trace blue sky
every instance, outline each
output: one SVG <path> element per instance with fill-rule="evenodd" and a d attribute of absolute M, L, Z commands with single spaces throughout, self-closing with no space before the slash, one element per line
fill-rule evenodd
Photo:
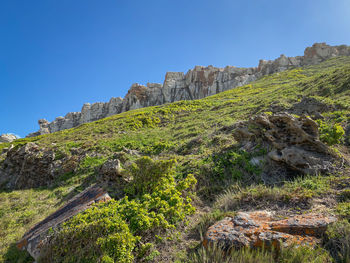
<path fill-rule="evenodd" d="M 50 121 L 71 111 L 80 111 L 84 102 L 108 101 L 111 97 L 124 96 L 132 83 L 163 82 L 166 71 L 186 71 L 196 65 L 211 65 L 223 67 L 227 65 L 246 67 L 257 66 L 259 59 L 274 59 L 283 53 L 289 56 L 302 55 L 305 47 L 317 42 L 326 42 L 333 45 L 344 44 L 350 45 L 350 0 L 295 0 L 291 1 L 273 0 L 155 0 L 105 0 L 0 0 L 0 134 L 10 132 L 23 136 L 38 129 L 37 119 L 45 118 Z"/>

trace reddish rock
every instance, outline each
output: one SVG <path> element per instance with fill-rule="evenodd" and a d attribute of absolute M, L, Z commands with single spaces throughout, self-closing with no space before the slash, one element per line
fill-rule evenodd
<path fill-rule="evenodd" d="M 324 233 L 329 224 L 336 221 L 336 217 L 327 217 L 320 215 L 313 214 L 303 215 L 299 215 L 283 220 L 278 220 L 273 217 L 271 213 L 264 211 L 257 211 L 244 213 L 240 212 L 234 217 L 227 217 L 211 226 L 206 233 L 203 245 L 207 247 L 209 243 L 218 243 L 226 249 L 248 247 L 254 248 L 261 247 L 273 247 L 278 250 L 281 244 L 286 247 L 293 244 L 302 245 L 314 245 L 319 241 L 319 237 Z"/>
<path fill-rule="evenodd" d="M 47 241 L 49 237 L 49 233 L 50 229 L 54 229 L 58 228 L 61 224 L 77 214 L 87 209 L 93 204 L 97 202 L 105 202 L 111 199 L 107 192 L 105 192 L 101 187 L 93 186 L 88 188 L 81 193 L 76 196 L 72 199 L 65 205 L 42 221 L 37 224 L 27 232 L 24 235 L 22 239 L 17 243 L 17 247 L 22 250 L 27 250 L 34 259 L 37 259 L 40 255 L 41 249 Z"/>

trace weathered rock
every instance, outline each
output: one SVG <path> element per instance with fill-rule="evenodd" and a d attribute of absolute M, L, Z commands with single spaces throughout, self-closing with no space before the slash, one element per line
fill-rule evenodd
<path fill-rule="evenodd" d="M 65 173 L 75 171 L 78 165 L 80 156 L 64 156 L 61 158 L 56 158 L 56 153 L 52 150 L 41 148 L 34 143 L 30 142 L 25 145 L 20 147 L 9 147 L 6 152 L 6 157 L 0 168 L 0 186 L 9 189 L 22 189 L 43 186 L 48 186 L 59 176 Z"/>
<path fill-rule="evenodd" d="M 265 114 L 255 117 L 246 122 L 241 122 L 236 125 L 234 132 L 234 136 L 237 141 L 241 143 L 243 149 L 250 152 L 254 151 L 258 147 L 262 147 L 268 150 L 266 168 L 264 172 L 267 177 L 272 177 L 276 171 L 279 173 L 286 173 L 277 175 L 283 178 L 288 173 L 294 172 L 306 174 L 315 174 L 333 171 L 334 167 L 333 163 L 336 159 L 330 148 L 319 140 L 318 125 L 311 118 L 304 116 L 298 118 L 286 113 L 267 115 Z"/>
<path fill-rule="evenodd" d="M 350 56 L 350 47 L 344 45 L 340 46 L 330 46 L 324 43 L 317 43 L 305 49 L 304 56 L 290 57 L 283 55 L 272 61 L 260 60 L 258 67 L 246 68 L 239 68 L 228 66 L 224 68 L 196 66 L 185 74 L 182 72 L 170 72 L 166 73 L 163 85 L 155 83 L 149 83 L 145 86 L 137 83 L 132 85 L 124 99 L 120 98 L 112 98 L 109 102 L 105 103 L 84 104 L 81 112 L 75 112 L 69 113 L 64 117 L 59 117 L 50 123 L 45 120 L 39 120 L 40 131 L 29 134 L 28 137 L 36 136 L 74 127 L 89 122 L 104 118 L 108 116 L 126 111 L 149 106 L 153 106 L 181 100 L 188 100 L 199 99 L 240 86 L 250 83 L 265 75 L 283 71 L 292 68 L 316 64 L 333 57 L 340 56 Z"/>
<path fill-rule="evenodd" d="M 34 227 L 24 234 L 23 238 L 17 243 L 17 247 L 21 250 L 27 250 L 32 257 L 36 260 L 40 257 L 41 249 L 46 243 L 50 238 L 49 231 L 58 229 L 63 223 L 75 215 L 85 210 L 95 203 L 100 202 L 105 202 L 111 199 L 107 192 L 105 192 L 101 187 L 94 186 L 85 190 L 81 193 L 76 196 L 72 199 L 65 205 L 49 216 L 45 219 L 34 226 Z"/>
<path fill-rule="evenodd" d="M 117 159 L 113 159 L 107 161 L 99 167 L 97 169 L 97 173 L 98 173 L 108 180 L 112 180 L 120 176 L 122 176 L 121 171 L 121 164 L 119 160 Z"/>
<path fill-rule="evenodd" d="M 17 139 L 18 139 L 16 135 L 12 134 L 3 134 L 1 135 L 0 136 L 0 143 L 4 143 L 11 142 Z"/>
<path fill-rule="evenodd" d="M 267 247 L 273 247 L 278 250 L 281 246 L 298 245 L 313 245 L 319 242 L 319 239 L 326 230 L 329 224 L 336 221 L 336 217 L 311 214 L 299 215 L 282 220 L 277 220 L 271 212 L 263 211 L 256 211 L 254 212 L 239 212 L 235 217 L 227 217 L 211 226 L 207 231 L 203 243 L 206 247 L 210 244 L 216 243 L 222 246 L 226 249 L 234 248 L 238 249 L 244 247 L 256 248 Z"/>
<path fill-rule="evenodd" d="M 46 185 L 46 183 L 52 179 L 53 174 L 49 173 L 53 161 L 56 155 L 51 151 L 44 152 L 34 143 L 28 143 L 21 147 L 15 147 L 8 151 L 0 172 L 0 185 L 6 184 L 6 187 L 11 189 L 16 188 L 20 188 L 33 187 L 42 185 Z"/>
<path fill-rule="evenodd" d="M 309 97 L 305 97 L 299 102 L 293 105 L 288 111 L 291 113 L 299 115 L 308 115 L 313 116 L 317 118 L 322 118 L 321 113 L 332 110 L 335 110 L 335 106 L 324 103 L 320 101 L 315 98 Z"/>

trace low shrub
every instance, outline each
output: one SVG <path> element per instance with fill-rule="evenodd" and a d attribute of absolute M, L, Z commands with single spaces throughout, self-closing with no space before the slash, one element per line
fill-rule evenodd
<path fill-rule="evenodd" d="M 331 145 L 338 144 L 340 143 L 345 133 L 345 132 L 342 126 L 338 123 L 333 124 L 329 123 L 327 123 L 321 120 L 317 120 L 319 127 L 320 136 L 320 140 L 326 143 L 331 146 Z"/>
<path fill-rule="evenodd" d="M 349 221 L 345 220 L 341 220 L 328 227 L 324 241 L 324 246 L 330 253 L 337 263 L 350 263 L 350 225 Z"/>
<path fill-rule="evenodd" d="M 146 248 L 151 246 L 143 246 L 143 238 L 149 239 L 163 233 L 168 229 L 174 229 L 178 222 L 184 220 L 187 215 L 192 214 L 195 210 L 191 204 L 190 191 L 194 187 L 196 180 L 193 175 L 189 175 L 184 179 L 178 182 L 174 181 L 175 165 L 175 160 L 161 161 L 154 161 L 148 157 L 142 157 L 126 169 L 126 173 L 133 179 L 126 191 L 132 199 L 127 196 L 117 201 L 113 200 L 106 203 L 97 204 L 74 217 L 64 224 L 62 228 L 52 239 L 45 249 L 40 262 L 45 263 L 61 262 L 65 263 L 82 262 L 117 262 L 126 263 L 133 262 L 135 255 L 141 254 L 146 257 L 154 257 L 155 251 L 147 253 Z"/>

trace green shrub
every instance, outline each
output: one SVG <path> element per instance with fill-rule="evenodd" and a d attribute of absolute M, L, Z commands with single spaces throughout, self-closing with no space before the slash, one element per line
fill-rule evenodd
<path fill-rule="evenodd" d="M 176 160 L 162 161 L 154 161 L 148 157 L 141 157 L 125 171 L 133 178 L 127 191 L 135 199 L 131 199 L 127 196 L 118 201 L 112 200 L 106 203 L 97 204 L 74 217 L 67 222 L 46 248 L 41 263 L 62 262 L 66 263 L 81 262 L 133 262 L 136 246 L 141 247 L 140 253 L 149 258 L 153 257 L 158 253 L 154 250 L 147 254 L 146 247 L 142 248 L 142 238 L 151 236 L 155 237 L 157 233 L 163 233 L 167 229 L 174 229 L 177 223 L 185 219 L 186 215 L 192 214 L 195 210 L 191 203 L 189 192 L 196 182 L 194 175 L 189 175 L 184 180 L 176 182 L 173 177 Z"/>
<path fill-rule="evenodd" d="M 343 128 L 340 124 L 336 123 L 337 124 L 330 124 L 325 122 L 321 120 L 317 120 L 318 126 L 319 124 L 320 140 L 328 144 L 329 145 L 339 144 L 345 133 L 344 129 Z"/>
<path fill-rule="evenodd" d="M 132 252 L 136 244 L 137 238 L 133 236 L 129 229 L 128 224 L 119 216 L 115 214 L 114 208 L 115 202 L 111 202 L 110 204 L 92 208 L 83 213 L 79 214 L 64 224 L 63 229 L 54 237 L 52 241 L 44 251 L 43 255 L 39 262 L 48 262 L 52 263 L 59 262 L 65 263 L 84 262 L 108 262 L 107 257 L 112 262 L 129 263 L 133 261 L 133 257 Z"/>
<path fill-rule="evenodd" d="M 245 175 L 257 175 L 261 173 L 261 167 L 250 162 L 253 157 L 260 156 L 266 153 L 264 150 L 258 151 L 254 153 L 249 153 L 245 151 L 233 149 L 217 153 L 209 157 L 206 161 L 212 165 L 212 170 L 213 176 L 216 180 L 229 178 L 235 181 L 241 179 Z"/>
<path fill-rule="evenodd" d="M 341 263 L 350 263 L 350 223 L 346 220 L 341 220 L 328 227 L 324 240 L 324 244 L 325 248 L 329 250 L 330 254 L 332 255 L 336 262 Z"/>
<path fill-rule="evenodd" d="M 336 208 L 336 213 L 343 218 L 350 219 L 350 202 L 341 202 L 343 203 L 339 203 Z"/>

